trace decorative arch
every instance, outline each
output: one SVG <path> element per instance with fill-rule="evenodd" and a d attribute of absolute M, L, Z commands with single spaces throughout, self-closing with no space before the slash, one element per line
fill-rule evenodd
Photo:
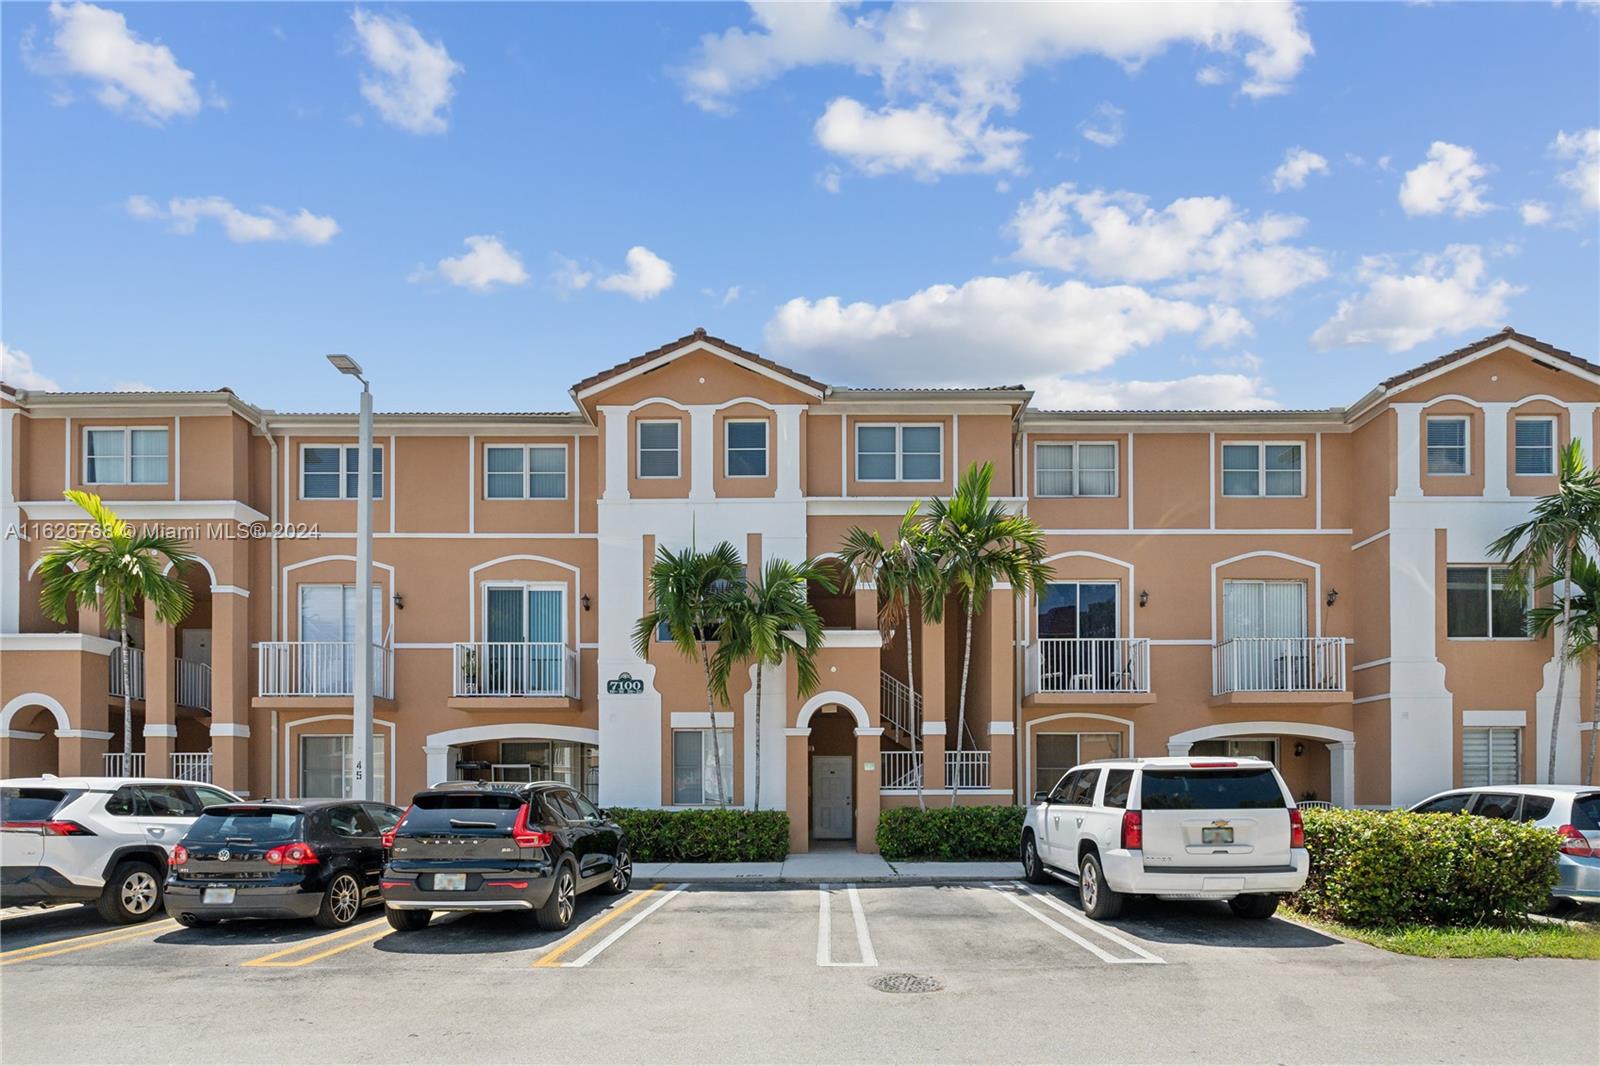
<path fill-rule="evenodd" d="M 203 555 L 195 554 L 191 556 L 192 560 L 200 565 L 210 577 L 210 583 L 213 590 L 217 589 L 221 584 L 213 566 Z M 169 561 L 163 570 L 163 574 L 168 574 L 173 571 L 173 562 Z"/>
<path fill-rule="evenodd" d="M 1268 734 L 1281 734 L 1322 740 L 1326 742 L 1354 744 L 1356 738 L 1352 731 L 1315 723 L 1280 721 L 1249 721 L 1207 725 L 1171 735 L 1168 741 L 1169 748 L 1182 744 L 1187 746 L 1200 741 L 1245 735 Z"/>
<path fill-rule="evenodd" d="M 599 730 L 579 727 L 522 722 L 509 722 L 463 727 L 427 735 L 425 746 L 427 782 L 430 786 L 446 779 L 449 772 L 449 750 L 451 746 L 498 740 L 535 739 L 576 742 L 599 746 Z"/>
<path fill-rule="evenodd" d="M 346 561 L 353 564 L 357 561 L 355 555 L 345 554 L 329 554 L 295 562 L 283 566 L 278 579 L 281 583 L 280 588 L 280 615 L 281 633 L 289 633 L 288 622 L 289 603 L 287 577 L 291 571 L 324 562 L 335 561 Z M 391 596 L 395 588 L 396 569 L 393 565 L 374 560 L 372 564 L 374 568 L 386 571 L 389 575 Z M 390 617 L 392 626 L 393 615 L 391 610 Z"/>
<path fill-rule="evenodd" d="M 282 746 L 283 788 L 282 795 L 286 797 L 294 796 L 299 790 L 292 786 L 293 775 L 291 767 L 299 761 L 293 758 L 290 741 L 294 731 L 311 724 L 330 721 L 341 721 L 350 722 L 353 731 L 355 717 L 351 714 L 327 714 L 284 722 L 281 737 Z M 387 730 L 386 749 L 386 796 L 377 801 L 393 804 L 396 797 L 398 757 L 396 746 L 396 730 L 394 721 L 375 717 L 373 721 L 374 728 Z"/>
<path fill-rule="evenodd" d="M 477 564 L 467 570 L 469 631 L 469 641 L 476 641 L 476 625 L 478 617 L 475 589 L 478 572 L 502 563 L 522 561 L 548 564 L 567 571 L 573 575 L 572 601 L 565 606 L 571 615 L 569 637 L 574 646 L 580 642 L 580 627 L 579 604 L 582 596 L 581 569 L 576 565 L 545 556 L 530 554 L 509 554 Z"/>
<path fill-rule="evenodd" d="M 1428 399 L 1420 403 L 1419 407 L 1424 411 L 1443 402 L 1458 401 L 1482 411 L 1484 406 L 1482 402 L 1461 394 L 1445 394 Z"/>
<path fill-rule="evenodd" d="M 1135 722 L 1131 719 L 1096 712 L 1072 710 L 1050 715 L 1024 723 L 1023 754 L 1024 774 L 1022 779 L 1024 783 L 1032 782 L 1034 774 L 1034 748 L 1033 739 L 1036 727 L 1064 719 L 1092 719 L 1116 724 L 1126 729 L 1128 744 L 1124 757 L 1131 757 L 1135 750 Z"/>
<path fill-rule="evenodd" d="M 1119 611 L 1126 611 L 1128 625 L 1127 636 L 1131 638 L 1136 635 L 1136 615 L 1131 601 L 1135 584 L 1135 566 L 1131 562 L 1097 552 L 1079 549 L 1060 552 L 1041 560 L 1047 565 L 1061 559 L 1079 557 L 1093 559 L 1123 568 L 1127 573 L 1127 587 L 1118 604 Z M 1037 612 L 1031 609 L 1025 612 L 1024 622 L 1025 638 L 1035 637 L 1033 630 L 1037 623 Z M 1031 590 L 1027 595 L 1027 602 L 1031 605 L 1036 601 Z"/>
<path fill-rule="evenodd" d="M 1278 559 L 1302 565 L 1310 569 L 1313 575 L 1313 594 L 1307 606 L 1313 623 L 1314 636 L 1322 636 L 1322 617 L 1321 566 L 1317 562 L 1287 553 L 1270 550 L 1257 550 L 1239 554 L 1213 563 L 1210 569 L 1210 610 L 1211 642 L 1214 647 L 1218 642 L 1218 608 L 1219 584 L 1217 579 L 1218 571 L 1225 566 L 1252 558 L 1265 557 Z"/>
<path fill-rule="evenodd" d="M 49 711 L 56 721 L 59 730 L 66 731 L 72 728 L 67 712 L 60 702 L 47 694 L 36 692 L 28 692 L 17 696 L 7 702 L 0 712 L 0 734 L 9 735 L 11 723 L 19 712 L 30 707 L 42 707 Z"/>
<path fill-rule="evenodd" d="M 813 695 L 803 706 L 798 714 L 794 728 L 808 728 L 810 720 L 819 708 L 831 704 L 837 704 L 849 710 L 856 720 L 856 728 L 861 729 L 873 728 L 873 724 L 863 704 L 854 695 L 836 690 L 832 690 Z"/>

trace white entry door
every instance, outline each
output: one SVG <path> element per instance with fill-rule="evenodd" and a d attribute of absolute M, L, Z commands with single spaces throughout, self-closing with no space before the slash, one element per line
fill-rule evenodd
<path fill-rule="evenodd" d="M 849 756 L 814 756 L 812 762 L 812 839 L 817 840 L 846 840 L 853 837 L 853 758 Z"/>
<path fill-rule="evenodd" d="M 183 629 L 181 633 L 182 645 L 181 656 L 186 662 L 211 663 L 211 640 L 212 634 L 210 629 Z"/>

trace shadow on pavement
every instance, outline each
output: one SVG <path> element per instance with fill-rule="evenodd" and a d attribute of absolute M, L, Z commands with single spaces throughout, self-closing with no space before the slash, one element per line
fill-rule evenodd
<path fill-rule="evenodd" d="M 1314 930 L 1275 917 L 1266 921 L 1237 918 L 1225 902 L 1179 900 L 1137 899 L 1128 902 L 1119 917 L 1101 924 L 1147 942 L 1159 944 L 1186 944 L 1223 948 L 1311 948 L 1337 946 L 1341 941 Z M 1075 890 L 1064 887 L 1050 893 L 1061 902 L 1081 912 L 1081 903 Z"/>
<path fill-rule="evenodd" d="M 580 932 L 585 923 L 597 917 L 619 898 L 589 895 L 580 896 L 572 924 L 563 932 L 549 932 L 539 929 L 533 911 L 479 913 L 463 912 L 437 914 L 426 928 L 409 932 L 391 931 L 371 945 L 378 950 L 398 954 L 447 955 L 501 954 L 546 949 L 564 938 Z M 619 899 L 625 902 L 631 895 Z"/>

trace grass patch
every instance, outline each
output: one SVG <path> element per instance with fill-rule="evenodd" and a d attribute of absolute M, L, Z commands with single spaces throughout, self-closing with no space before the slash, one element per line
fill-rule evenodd
<path fill-rule="evenodd" d="M 1290 911 L 1285 912 L 1295 920 L 1338 936 L 1402 954 L 1432 958 L 1558 958 L 1600 960 L 1600 924 L 1587 922 L 1571 923 L 1532 921 L 1524 925 L 1496 926 L 1444 927 L 1420 925 L 1373 929 L 1356 928 Z"/>

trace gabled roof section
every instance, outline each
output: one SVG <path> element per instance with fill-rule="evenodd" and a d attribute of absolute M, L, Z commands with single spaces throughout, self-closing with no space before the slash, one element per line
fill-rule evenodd
<path fill-rule="evenodd" d="M 1553 346 L 1534 337 L 1519 332 L 1509 325 L 1498 332 L 1450 352 L 1383 381 L 1379 388 L 1389 390 L 1423 377 L 1458 362 L 1483 353 L 1512 341 L 1551 358 L 1596 375 L 1600 375 L 1600 365 Z"/>
<path fill-rule="evenodd" d="M 607 386 L 667 364 L 682 355 L 697 351 L 706 351 L 807 392 L 814 393 L 819 399 L 828 393 L 828 386 L 806 375 L 717 337 L 709 335 L 703 327 L 697 327 L 692 333 L 586 378 L 572 386 L 571 394 L 579 401 Z"/>

